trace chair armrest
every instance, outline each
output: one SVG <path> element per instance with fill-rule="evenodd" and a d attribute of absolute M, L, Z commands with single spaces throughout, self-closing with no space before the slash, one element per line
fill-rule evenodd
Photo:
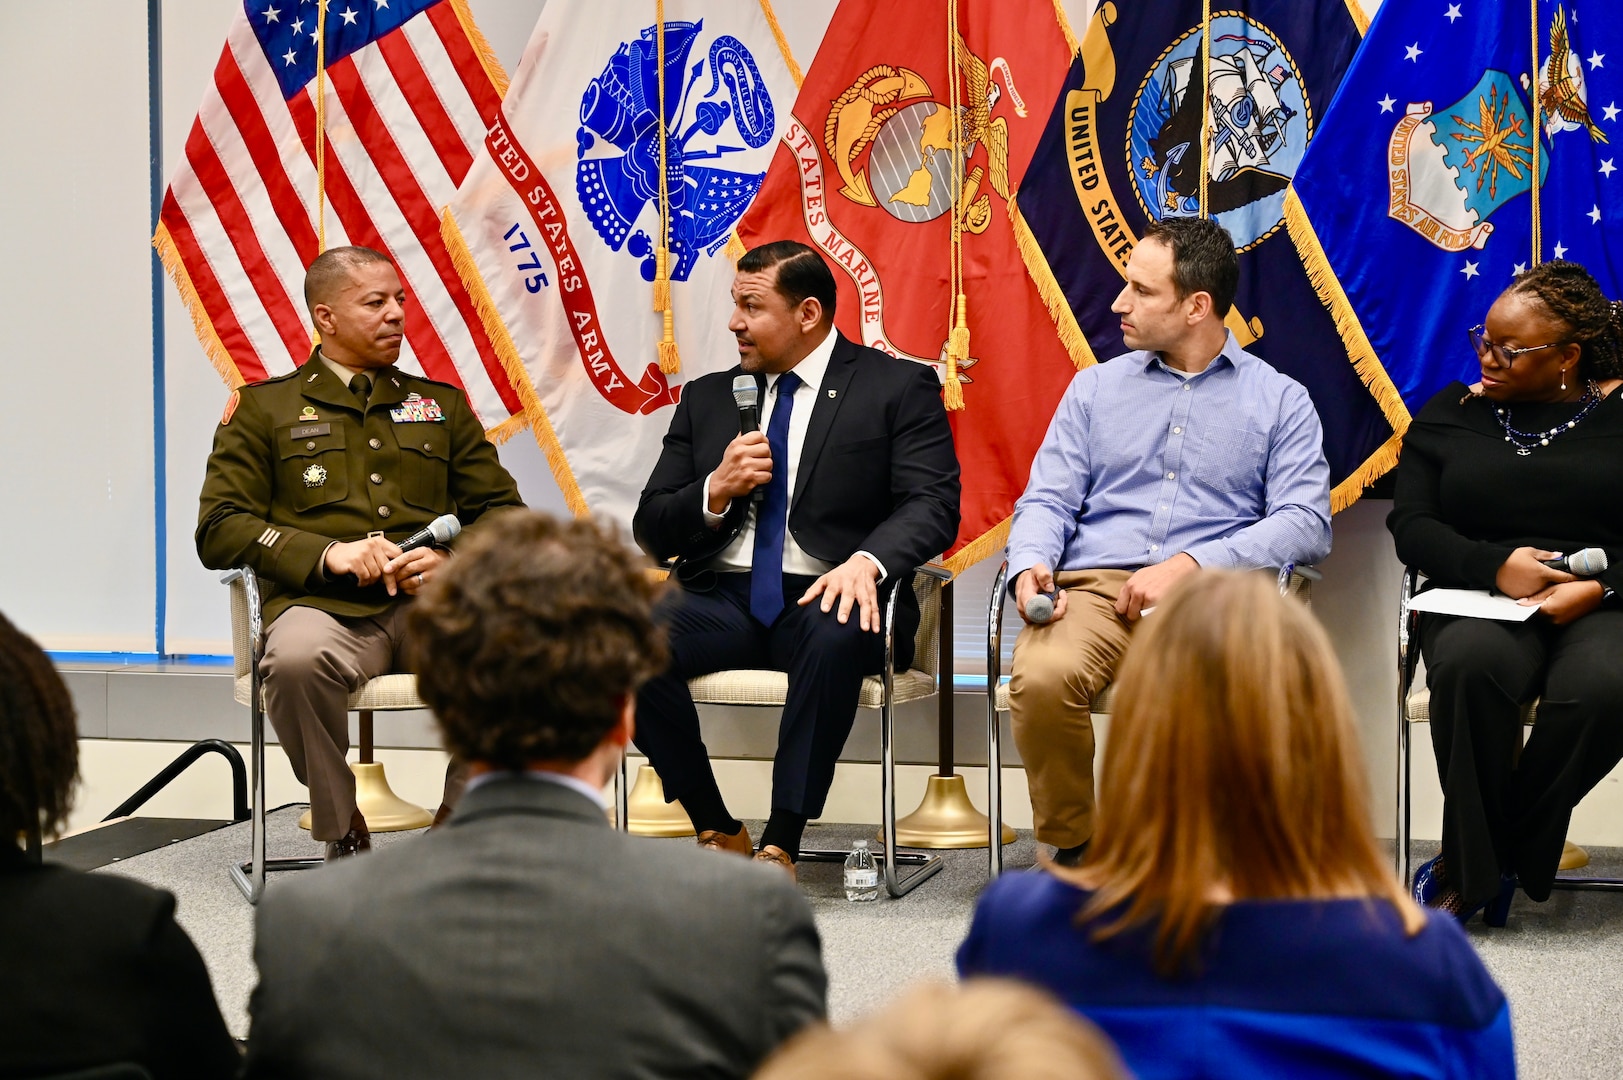
<path fill-rule="evenodd" d="M 987 658 L 988 693 L 994 693 L 1001 674 L 1002 628 L 1007 585 L 1008 562 L 1005 558 L 997 572 L 989 600 L 988 617 Z"/>
<path fill-rule="evenodd" d="M 944 566 L 934 562 L 916 566 L 913 570 L 915 576 L 920 575 L 928 576 L 944 583 L 953 580 L 953 573 Z"/>
<path fill-rule="evenodd" d="M 255 671 L 263 650 L 263 622 L 261 596 L 255 572 L 251 567 L 244 565 L 221 572 L 220 582 L 231 587 L 234 593 L 240 588 L 242 599 L 242 611 L 233 601 L 232 610 L 234 667 L 238 674 Z M 239 654 L 244 646 L 248 652 L 247 657 Z"/>

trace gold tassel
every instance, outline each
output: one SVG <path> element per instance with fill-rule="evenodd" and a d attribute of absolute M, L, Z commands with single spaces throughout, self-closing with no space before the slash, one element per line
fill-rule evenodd
<path fill-rule="evenodd" d="M 658 313 L 669 313 L 672 305 L 671 284 L 669 273 L 669 250 L 662 245 L 656 249 L 656 272 L 653 284 L 653 312 Z"/>
<path fill-rule="evenodd" d="M 1011 199 L 1007 205 L 1018 249 L 1026 268 L 1055 324 L 1060 340 L 1078 371 L 1096 364 L 1096 358 L 1077 321 L 1063 290 L 1056 281 L 1041 249 L 1017 205 L 1017 199 Z"/>
<path fill-rule="evenodd" d="M 957 309 L 956 324 L 950 332 L 946 353 L 946 373 L 944 381 L 944 403 L 948 411 L 962 411 L 965 406 L 962 389 L 962 381 L 958 372 L 959 365 L 968 358 L 970 333 L 966 321 L 967 298 L 962 292 L 957 295 Z"/>
<path fill-rule="evenodd" d="M 681 369 L 678 348 L 674 336 L 673 312 L 667 307 L 663 313 L 663 336 L 658 347 L 659 366 L 662 373 L 670 375 L 679 373 Z"/>

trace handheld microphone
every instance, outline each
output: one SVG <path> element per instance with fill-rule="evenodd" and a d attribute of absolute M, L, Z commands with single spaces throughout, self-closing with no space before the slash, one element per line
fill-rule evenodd
<path fill-rule="evenodd" d="M 402 553 L 430 545 L 442 545 L 447 543 L 458 535 L 461 529 L 460 521 L 455 515 L 447 514 L 435 519 L 427 526 L 398 544 Z"/>
<path fill-rule="evenodd" d="M 1593 577 L 1607 570 L 1610 563 L 1605 552 L 1602 548 L 1584 548 L 1569 555 L 1540 561 L 1548 567 L 1580 577 Z"/>
<path fill-rule="evenodd" d="M 1024 610 L 1027 619 L 1031 622 L 1037 624 L 1046 624 L 1052 620 L 1054 611 L 1054 600 L 1057 595 L 1057 591 L 1052 592 L 1039 592 L 1027 600 Z"/>
<path fill-rule="evenodd" d="M 741 374 L 733 378 L 732 393 L 739 411 L 739 431 L 740 435 L 760 430 L 759 387 L 753 375 Z M 764 485 L 755 488 L 751 493 L 751 500 L 758 505 L 764 497 Z"/>

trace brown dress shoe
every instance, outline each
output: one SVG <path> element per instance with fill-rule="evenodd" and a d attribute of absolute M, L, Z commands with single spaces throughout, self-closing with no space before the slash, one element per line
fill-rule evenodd
<path fill-rule="evenodd" d="M 759 850 L 755 852 L 753 858 L 754 862 L 778 867 L 787 873 L 792 881 L 797 881 L 797 873 L 795 864 L 786 852 L 774 845 L 765 845 Z"/>
<path fill-rule="evenodd" d="M 746 826 L 742 826 L 737 834 L 727 834 L 717 830 L 707 830 L 697 833 L 697 844 L 702 849 L 731 853 L 746 857 L 752 854 L 752 843 Z"/>
<path fill-rule="evenodd" d="M 365 820 L 360 811 L 356 810 L 352 817 L 351 827 L 344 837 L 336 841 L 327 841 L 325 847 L 324 860 L 329 862 L 339 859 L 353 856 L 362 852 L 370 852 L 370 833 Z"/>

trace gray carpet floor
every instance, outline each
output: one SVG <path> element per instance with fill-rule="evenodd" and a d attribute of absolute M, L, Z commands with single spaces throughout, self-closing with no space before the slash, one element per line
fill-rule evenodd
<path fill-rule="evenodd" d="M 1520 1075 L 1525 1078 L 1615 1078 L 1623 1066 L 1623 894 L 1558 892 L 1541 906 L 1519 895 L 1504 930 L 1489 929 L 1476 920 L 1468 928 L 1469 937 L 1511 1001 Z M 915 980 L 953 978 L 953 954 L 966 929 L 975 899 L 986 880 L 985 851 L 944 851 L 944 870 L 902 899 L 855 905 L 844 900 L 839 865 L 802 863 L 799 880 L 819 922 L 830 983 L 830 1012 L 834 1023 L 845 1022 L 887 1002 Z M 252 910 L 227 876 L 226 867 L 247 853 L 247 826 L 239 824 L 104 868 L 168 890 L 177 895 L 179 920 L 202 952 L 228 1025 L 239 1036 L 247 1031 L 247 1000 L 256 979 L 252 958 Z M 313 855 L 319 848 L 295 824 L 301 808 L 286 808 L 269 817 L 270 855 Z M 809 828 L 805 847 L 846 849 L 856 836 L 873 836 L 873 826 L 823 825 Z M 1034 864 L 1036 846 L 1027 833 L 1005 850 L 1005 867 L 1016 871 Z M 1586 873 L 1623 877 L 1623 849 L 1599 849 Z M 378 845 L 410 842 L 412 833 L 375 836 Z M 1434 853 L 1416 843 L 1417 861 Z M 266 888 L 277 888 L 274 874 Z"/>

